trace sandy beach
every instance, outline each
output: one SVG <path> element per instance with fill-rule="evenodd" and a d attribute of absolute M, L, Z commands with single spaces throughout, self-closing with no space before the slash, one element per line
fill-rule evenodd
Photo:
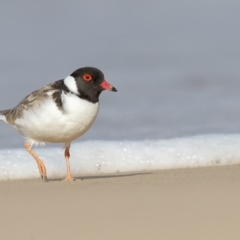
<path fill-rule="evenodd" d="M 57 240 L 67 239 L 76 240 L 80 239 L 119 240 L 157 240 L 161 239 L 168 240 L 199 240 L 213 240 L 240 239 L 240 165 L 189 169 L 167 170 L 141 174 L 136 173 L 117 176 L 110 176 L 90 177 L 70 183 L 54 180 L 44 183 L 40 179 L 0 182 L 0 195 L 1 203 L 0 207 L 1 219 L 0 239 L 17 240 Z"/>

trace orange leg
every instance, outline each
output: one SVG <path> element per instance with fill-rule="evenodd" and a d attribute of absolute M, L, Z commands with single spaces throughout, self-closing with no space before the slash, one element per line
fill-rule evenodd
<path fill-rule="evenodd" d="M 26 150 L 30 153 L 35 160 L 36 160 L 40 174 L 41 177 L 43 181 L 47 181 L 46 170 L 44 163 L 42 161 L 35 153 L 32 149 L 30 144 L 26 142 L 25 145 Z"/>
<path fill-rule="evenodd" d="M 76 180 L 72 177 L 70 170 L 70 164 L 69 162 L 70 154 L 69 150 L 70 146 L 68 146 L 67 148 L 66 146 L 65 153 L 65 157 L 67 169 L 67 174 L 65 179 L 63 180 L 66 181 L 72 181 Z"/>

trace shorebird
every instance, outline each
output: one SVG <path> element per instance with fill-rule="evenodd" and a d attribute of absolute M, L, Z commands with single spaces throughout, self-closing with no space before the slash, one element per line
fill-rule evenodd
<path fill-rule="evenodd" d="M 104 75 L 99 69 L 91 67 L 86 67 L 78 69 L 65 78 L 49 84 L 33 92 L 27 96 L 14 108 L 0 111 L 0 119 L 11 125 L 15 129 L 25 138 L 25 148 L 32 156 L 36 160 L 40 175 L 43 181 L 47 181 L 47 175 L 46 168 L 42 160 L 36 154 L 31 147 L 35 144 L 54 143 L 64 143 L 65 149 L 64 153 L 66 162 L 67 172 L 64 181 L 73 181 L 74 179 L 71 173 L 69 160 L 70 156 L 70 148 L 71 142 L 81 136 L 90 128 L 97 116 L 99 109 L 99 96 L 103 90 L 117 91 L 117 89 L 111 85 L 105 80 Z"/>

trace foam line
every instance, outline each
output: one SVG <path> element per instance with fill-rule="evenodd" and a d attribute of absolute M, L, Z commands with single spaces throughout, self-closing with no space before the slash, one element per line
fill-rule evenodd
<path fill-rule="evenodd" d="M 199 136 L 161 140 L 124 141 L 89 141 L 77 143 L 72 145 L 70 162 L 71 164 L 72 174 L 76 177 L 91 175 L 122 173 L 132 171 L 147 171 L 152 170 L 194 167 L 220 165 L 240 163 L 240 135 L 201 135 Z M 37 166 L 34 159 L 23 149 L 8 149 L 0 150 L 0 180 L 39 178 Z M 60 147 L 44 147 L 46 148 L 39 147 L 34 149 L 46 165 L 48 178 L 64 178 L 66 171 L 65 162 L 63 154 L 63 149 Z"/>

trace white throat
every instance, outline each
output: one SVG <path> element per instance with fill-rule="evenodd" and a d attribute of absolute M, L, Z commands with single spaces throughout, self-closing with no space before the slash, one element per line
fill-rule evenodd
<path fill-rule="evenodd" d="M 75 78 L 72 77 L 72 76 L 68 76 L 64 79 L 64 83 L 70 91 L 78 95 L 79 94 L 78 89 L 77 87 Z"/>

